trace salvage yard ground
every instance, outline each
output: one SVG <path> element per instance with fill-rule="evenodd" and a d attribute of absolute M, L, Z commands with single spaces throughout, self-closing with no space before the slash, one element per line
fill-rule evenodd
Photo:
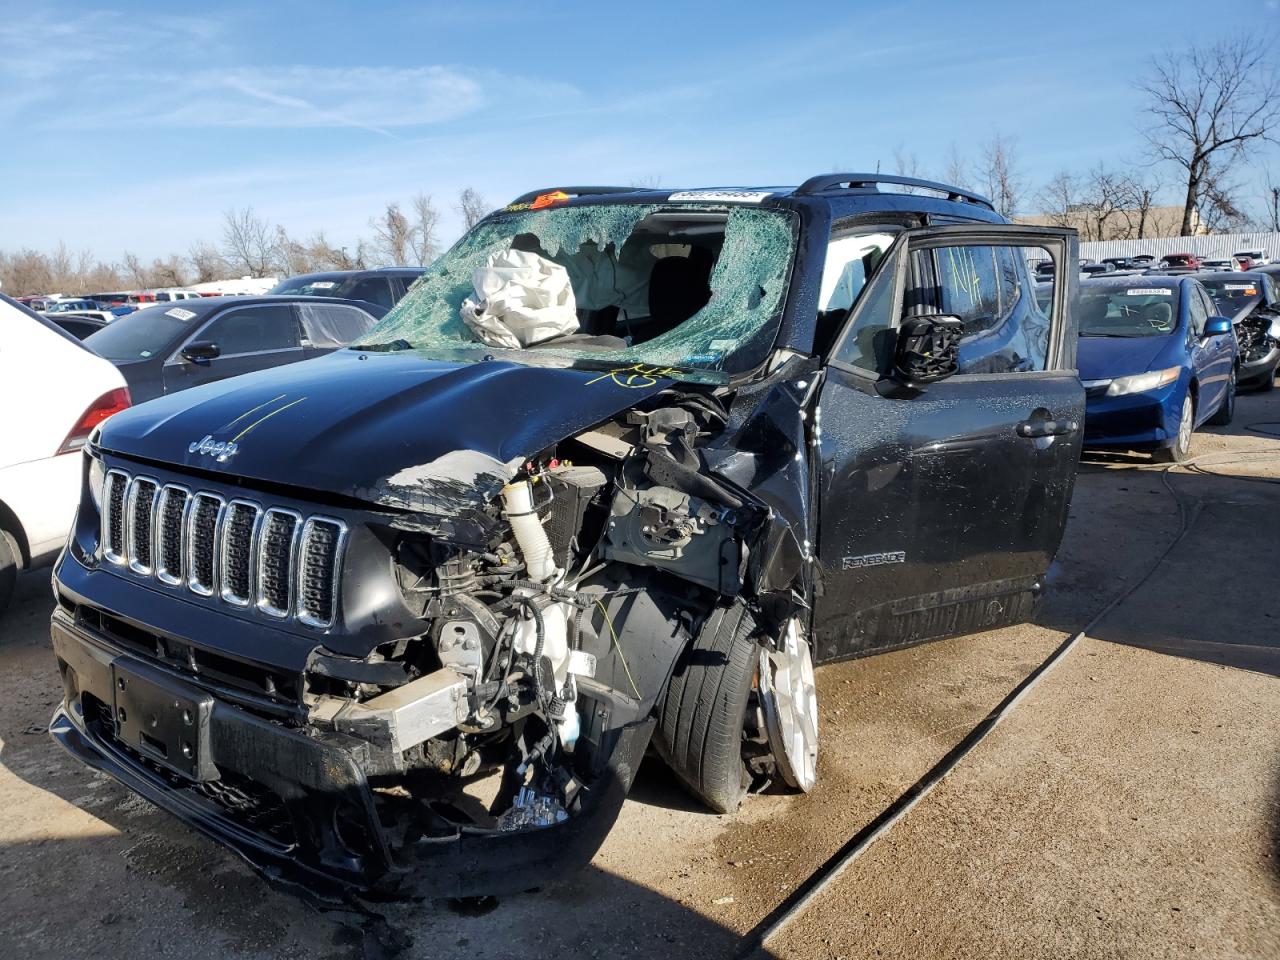
<path fill-rule="evenodd" d="M 1096 627 L 944 782 L 767 946 L 776 957 L 1280 957 L 1280 590 L 1277 585 L 1280 497 L 1280 482 L 1280 441 L 1255 429 L 1280 432 L 1280 394 L 1241 396 L 1234 425 L 1196 435 L 1200 471 L 1165 475 L 1142 457 L 1093 458 L 1082 470 L 1050 597 L 1035 624 L 960 638 L 819 670 L 823 741 L 819 786 L 810 797 L 754 796 L 736 818 L 710 816 L 690 802 L 656 760 L 646 762 L 617 827 L 589 870 L 567 879 L 531 877 L 544 890 L 468 909 L 432 902 L 375 904 L 381 923 L 348 914 L 316 914 L 296 898 L 266 885 L 232 856 L 111 782 L 62 755 L 44 731 L 60 690 L 48 644 L 48 571 L 26 577 L 0 633 L 0 955 L 29 958 L 135 957 L 232 958 L 446 957 L 725 956 L 788 892 L 936 762 L 1072 632 L 1140 580 L 1188 521 L 1191 526 L 1156 574 Z"/>

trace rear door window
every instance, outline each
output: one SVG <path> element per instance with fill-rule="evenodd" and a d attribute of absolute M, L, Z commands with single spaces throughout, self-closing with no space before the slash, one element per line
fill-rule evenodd
<path fill-rule="evenodd" d="M 285 304 L 264 304 L 233 309 L 219 315 L 191 339 L 212 342 L 218 346 L 222 357 L 256 353 L 300 347 L 298 322 L 292 306 Z"/>
<path fill-rule="evenodd" d="M 395 305 L 396 299 L 392 292 L 389 279 L 385 277 L 371 277 L 357 280 L 341 292 L 340 296 L 349 299 L 361 300 L 381 305 L 389 308 Z"/>

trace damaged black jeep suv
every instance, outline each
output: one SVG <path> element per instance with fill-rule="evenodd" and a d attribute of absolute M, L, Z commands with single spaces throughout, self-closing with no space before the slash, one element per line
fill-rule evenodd
<path fill-rule="evenodd" d="M 488 216 L 439 259 L 365 340 L 324 358 L 203 386 L 116 414 L 87 444 L 79 517 L 56 571 L 52 638 L 66 693 L 50 728 L 63 747 L 233 849 L 266 874 L 326 896 L 358 891 L 465 895 L 533 888 L 588 860 L 603 840 L 650 745 L 709 808 L 731 812 L 753 785 L 811 790 L 818 772 L 818 713 L 812 665 L 1027 620 L 1063 531 L 1079 450 L 1084 394 L 1074 370 L 1074 234 L 1006 224 L 983 198 L 952 186 L 880 175 L 831 174 L 794 188 L 667 191 L 571 186 L 533 193 Z M 1061 282 L 1042 309 L 1027 264 L 1049 258 Z"/>

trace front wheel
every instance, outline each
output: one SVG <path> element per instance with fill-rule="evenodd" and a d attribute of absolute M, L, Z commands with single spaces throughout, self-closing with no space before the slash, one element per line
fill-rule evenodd
<path fill-rule="evenodd" d="M 719 607 L 710 615 L 674 671 L 660 709 L 654 746 L 691 793 L 715 812 L 731 813 L 739 806 L 753 780 L 753 771 L 770 777 L 774 771 L 790 788 L 808 792 L 816 782 L 818 739 L 818 712 L 813 666 L 804 626 L 797 616 L 787 621 L 775 641 L 762 645 L 754 616 L 740 603 Z M 762 761 L 767 772 L 757 769 Z"/>
<path fill-rule="evenodd" d="M 1225 426 L 1231 423 L 1234 415 L 1237 387 L 1237 373 L 1233 367 L 1224 396 L 1217 411 L 1208 419 L 1210 424 L 1216 426 Z"/>
<path fill-rule="evenodd" d="M 17 558 L 6 535 L 0 530 L 0 617 L 3 615 L 11 600 L 17 580 L 18 564 Z"/>
<path fill-rule="evenodd" d="M 1155 459 L 1173 463 L 1185 463 L 1190 457 L 1191 436 L 1194 428 L 1194 404 L 1189 393 L 1184 399 L 1181 411 L 1178 430 L 1173 443 L 1170 447 L 1157 450 L 1155 454 Z"/>

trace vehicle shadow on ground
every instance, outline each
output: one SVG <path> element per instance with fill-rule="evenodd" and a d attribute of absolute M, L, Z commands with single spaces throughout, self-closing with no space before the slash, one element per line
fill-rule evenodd
<path fill-rule="evenodd" d="M 490 960 L 632 955 L 730 957 L 740 943 L 738 933 L 655 891 L 590 865 L 557 884 L 539 876 L 529 878 L 542 889 L 496 900 L 359 902 L 356 909 L 317 908 L 296 892 L 269 885 L 228 852 L 106 779 L 69 788 L 24 770 L 23 780 L 85 809 L 114 832 L 92 837 L 45 836 L 0 846 L 0 877 L 4 877 L 7 909 L 0 919 L 0 940 L 28 960 L 64 960 L 92 942 L 91 956 L 167 957 L 180 938 L 186 958 L 293 958 L 384 960 L 401 957 L 472 958 L 478 955 Z M 0 729 L 5 745 L 22 732 Z M 12 749 L 0 748 L 0 764 L 8 766 Z"/>
<path fill-rule="evenodd" d="M 1272 562 L 1280 521 L 1280 485 L 1253 478 L 1177 470 L 1164 475 L 1154 470 L 1127 470 L 1086 464 L 1081 470 L 1061 562 L 1068 590 L 1093 590 L 1095 611 L 1137 583 L 1181 530 L 1184 518 L 1190 527 L 1147 580 L 1088 632 L 1091 637 L 1174 655 L 1280 676 L 1280 590 L 1276 590 Z M 1036 622 L 1069 633 L 1080 630 L 1079 604 L 1063 603 L 1050 591 Z M 1166 532 L 1156 547 L 1126 552 L 1125 533 L 1143 524 L 1157 525 Z M 1113 577 L 1097 576 L 1085 583 L 1078 571 L 1088 565 L 1081 557 L 1091 553 L 1095 572 L 1099 553 L 1112 558 Z M 1107 455 L 1108 466 L 1121 460 Z"/>

